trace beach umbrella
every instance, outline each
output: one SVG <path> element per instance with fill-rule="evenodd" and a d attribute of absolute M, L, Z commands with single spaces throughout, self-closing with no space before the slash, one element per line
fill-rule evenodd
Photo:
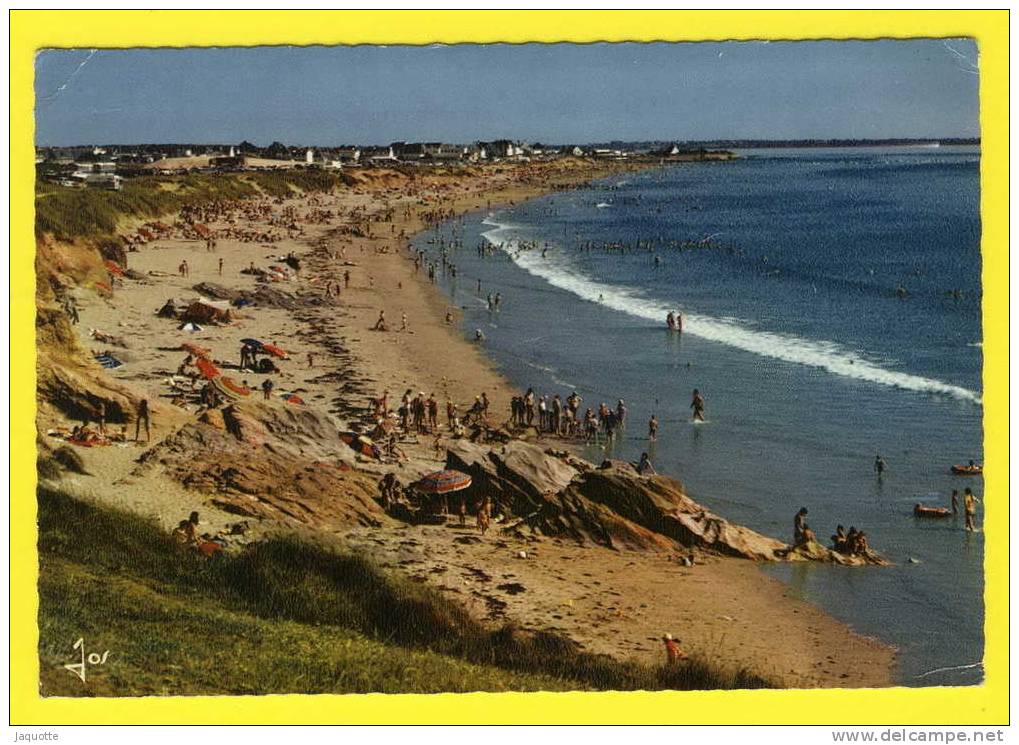
<path fill-rule="evenodd" d="M 256 339 L 248 338 L 244 338 L 240 340 L 242 344 L 254 347 L 259 348 L 263 347 L 263 343 Z"/>
<path fill-rule="evenodd" d="M 442 470 L 425 475 L 415 484 L 416 488 L 426 493 L 441 494 L 458 491 L 468 488 L 472 482 L 471 477 L 467 474 L 454 470 Z"/>

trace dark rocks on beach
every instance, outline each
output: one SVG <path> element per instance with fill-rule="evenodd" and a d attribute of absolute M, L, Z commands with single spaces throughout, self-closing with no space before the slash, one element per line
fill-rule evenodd
<path fill-rule="evenodd" d="M 54 450 L 51 457 L 66 470 L 77 474 L 88 475 L 88 472 L 80 455 L 71 447 L 66 445 L 62 445 Z"/>
<path fill-rule="evenodd" d="M 104 239 L 97 242 L 97 247 L 101 257 L 105 260 L 113 261 L 122 268 L 128 267 L 128 253 L 124 243 L 118 240 L 110 239 Z"/>
<path fill-rule="evenodd" d="M 134 394 L 125 386 L 90 370 L 86 371 L 76 367 L 53 364 L 41 369 L 37 386 L 40 399 L 72 419 L 79 421 L 91 421 L 100 403 L 105 406 L 107 423 L 125 423 L 133 420 L 133 413 L 137 404 Z"/>
<path fill-rule="evenodd" d="M 820 561 L 843 564 L 883 563 L 879 555 L 849 557 L 819 546 L 791 549 L 787 544 L 726 520 L 689 498 L 680 482 L 663 476 L 640 476 L 629 463 L 606 461 L 599 469 L 572 456 L 549 454 L 536 445 L 517 440 L 489 448 L 463 440 L 452 444 L 447 453 L 446 466 L 472 475 L 472 484 L 465 494 L 472 505 L 487 495 L 498 509 L 506 514 L 502 530 L 528 531 L 614 547 L 675 552 L 679 547 L 762 561 Z"/>
<path fill-rule="evenodd" d="M 204 413 L 202 420 L 189 423 L 142 455 L 138 469 L 161 467 L 185 486 L 213 494 L 212 504 L 234 514 L 289 523 L 325 527 L 348 523 L 376 526 L 391 521 L 376 501 L 378 491 L 375 478 L 351 469 L 350 450 L 339 439 L 339 431 L 328 417 L 308 408 L 272 402 L 246 401 Z"/>
<path fill-rule="evenodd" d="M 204 297 L 214 300 L 227 301 L 236 306 L 247 305 L 294 310 L 304 307 L 310 307 L 327 304 L 323 298 L 316 294 L 291 293 L 268 285 L 260 285 L 254 290 L 240 290 L 232 289 L 210 282 L 203 282 L 192 286 L 193 290 Z"/>
<path fill-rule="evenodd" d="M 823 546 L 815 540 L 810 540 L 803 544 L 787 548 L 781 552 L 781 558 L 787 561 L 817 561 L 838 564 L 848 566 L 860 566 L 864 565 L 887 566 L 889 562 L 871 549 L 861 553 L 849 555 L 838 552 Z"/>

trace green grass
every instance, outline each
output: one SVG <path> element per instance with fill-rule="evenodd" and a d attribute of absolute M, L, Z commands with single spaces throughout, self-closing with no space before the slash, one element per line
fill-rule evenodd
<path fill-rule="evenodd" d="M 524 634 L 509 625 L 493 630 L 477 622 L 460 606 L 426 587 L 379 569 L 361 557 L 291 537 L 269 540 L 238 554 L 204 562 L 177 548 L 157 526 L 136 516 L 76 500 L 57 491 L 40 490 L 40 658 L 43 695 L 146 695 L 466 691 L 765 687 L 770 682 L 745 670 L 726 670 L 699 660 L 671 668 L 626 663 L 582 651 L 567 638 L 548 633 Z M 110 650 L 107 664 L 90 668 L 86 685 L 61 666 L 73 661 L 71 644 L 83 636 L 88 652 Z"/>
<path fill-rule="evenodd" d="M 175 212 L 186 203 L 192 204 L 221 199 L 240 199 L 265 195 L 275 197 L 287 196 L 295 191 L 326 191 L 344 183 L 341 174 L 312 170 L 288 170 L 275 172 L 255 172 L 239 174 L 196 173 L 179 176 L 144 176 L 125 180 L 121 191 L 64 187 L 40 181 L 36 189 L 36 235 L 49 233 L 62 241 L 113 234 L 122 218 L 152 219 Z"/>

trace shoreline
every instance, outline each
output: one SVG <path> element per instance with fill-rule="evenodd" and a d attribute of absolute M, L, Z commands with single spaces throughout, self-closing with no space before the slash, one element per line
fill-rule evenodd
<path fill-rule="evenodd" d="M 507 418 L 509 397 L 518 393 L 483 349 L 464 338 L 457 323 L 445 324 L 446 298 L 441 288 L 429 284 L 424 271 L 416 275 L 408 248 L 413 237 L 430 227 L 420 215 L 434 205 L 461 215 L 561 190 L 572 177 L 572 188 L 624 170 L 603 167 L 595 174 L 573 172 L 553 184 L 513 183 L 510 178 L 464 179 L 467 188 L 453 197 L 436 187 L 433 204 L 411 189 L 344 193 L 337 197 L 299 197 L 287 203 L 308 211 L 313 201 L 351 210 L 393 211 L 392 220 L 370 222 L 375 237 L 343 235 L 344 226 L 309 229 L 305 235 L 267 248 L 229 241 L 207 257 L 199 244 L 170 240 L 131 256 L 131 268 L 171 275 L 161 282 L 180 294 L 200 280 L 246 289 L 251 279 L 235 273 L 250 260 L 291 250 L 303 261 L 300 286 L 316 290 L 350 272 L 351 282 L 334 304 L 290 310 L 261 308 L 233 327 L 208 327 L 199 340 L 231 351 L 242 336 L 259 336 L 284 345 L 293 357 L 280 382 L 345 422 L 386 389 L 395 401 L 408 389 L 452 398 L 462 411 L 482 390 L 489 395 L 495 422 Z M 553 563 L 513 561 L 513 552 L 496 549 L 490 544 L 450 544 L 448 530 L 422 527 L 337 529 L 333 531 L 370 553 L 383 565 L 397 566 L 406 560 L 422 564 L 486 566 L 514 576 L 528 591 L 509 597 L 499 595 L 504 617 L 521 621 L 525 627 L 561 629 L 590 650 L 660 662 L 663 653 L 655 641 L 666 630 L 678 631 L 685 648 L 772 673 L 793 686 L 890 686 L 893 651 L 883 643 L 861 636 L 814 605 L 792 598 L 783 582 L 767 576 L 751 561 L 714 557 L 688 570 L 667 557 L 606 549 L 541 537 L 527 542 L 533 555 L 559 555 Z M 166 489 L 166 474 L 138 475 L 131 459 L 120 463 L 111 451 L 87 453 L 93 472 L 109 466 L 116 494 L 97 497 L 157 516 L 168 526 L 196 503 L 213 527 L 236 518 L 210 510 L 202 495 L 178 486 Z M 139 341 L 165 339 L 167 330 L 150 331 L 152 309 L 164 300 L 143 287 L 119 289 L 112 306 L 88 298 L 83 304 L 79 338 L 89 326 L 106 329 L 125 322 Z M 494 595 L 479 579 L 445 572 L 427 575 L 425 580 L 464 594 L 463 601 L 484 616 Z M 428 437 L 400 445 L 412 456 L 408 471 L 442 466 Z M 176 352 L 166 355 L 149 352 L 141 362 L 149 374 L 181 356 Z M 399 329 L 401 314 L 408 316 L 408 331 L 371 332 L 379 310 L 385 309 L 391 329 Z M 202 268 L 183 281 L 173 276 L 173 268 L 183 255 Z M 230 263 L 230 278 L 219 277 L 210 268 L 219 257 Z M 77 477 L 79 491 L 95 491 L 95 485 Z M 337 375 L 354 382 L 337 393 Z M 308 352 L 316 362 L 304 370 Z M 131 371 L 124 379 L 146 380 Z M 655 596 L 654 608 L 640 601 Z M 408 534 L 417 545 L 404 547 Z"/>
<path fill-rule="evenodd" d="M 442 287 L 429 283 L 425 274 L 414 275 L 407 249 L 416 236 L 432 228 L 421 224 L 416 231 L 407 230 L 407 235 L 393 260 L 375 266 L 376 288 L 369 294 L 380 303 L 391 298 L 378 283 L 379 277 L 390 283 L 403 282 L 404 306 L 416 307 L 416 303 L 406 295 L 409 283 L 424 295 L 423 301 L 430 312 L 410 322 L 413 339 L 400 340 L 399 345 L 410 367 L 389 367 L 379 364 L 376 345 L 359 338 L 351 347 L 352 351 L 359 350 L 362 363 L 366 363 L 373 376 L 380 380 L 389 372 L 391 380 L 399 377 L 391 371 L 416 372 L 419 378 L 430 378 L 434 385 L 425 387 L 425 393 L 437 392 L 443 382 L 448 382 L 461 410 L 483 389 L 491 400 L 496 422 L 508 418 L 508 398 L 521 392 L 497 370 L 497 362 L 484 351 L 484 346 L 472 343 L 461 333 L 458 308 L 454 310 L 458 323 L 447 326 L 441 320 L 445 308 L 450 306 Z M 724 583 L 742 585 L 741 592 L 771 596 L 764 603 L 786 606 L 786 616 L 810 613 L 823 617 L 863 642 L 862 647 L 877 647 L 890 652 L 891 648 L 884 643 L 859 634 L 815 605 L 792 599 L 784 582 L 766 575 L 754 562 L 737 559 L 721 559 L 722 564 L 733 564 L 733 568 L 726 567 Z M 518 187 L 497 202 L 494 196 L 489 207 L 468 199 L 466 208 L 456 210 L 454 219 L 484 210 L 493 210 L 564 189 L 528 189 Z M 891 685 L 890 663 L 883 674 L 867 675 L 867 685 Z M 366 328 L 374 319 L 374 310 L 363 308 L 357 317 Z M 450 355 L 430 354 L 429 348 L 436 343 L 448 346 Z M 455 378 L 445 373 L 450 358 L 455 358 L 460 376 Z M 613 651 L 613 645 L 598 645 L 598 639 L 586 640 L 600 651 Z M 578 180 L 574 187 L 614 174 L 606 173 L 595 177 Z M 548 444 L 575 450 L 572 443 L 542 440 Z M 819 626 L 808 626 L 807 636 L 812 637 L 820 633 Z M 390 395 L 399 396 L 403 391 L 389 386 Z M 654 649 L 648 657 L 656 660 L 658 650 Z M 395 320 L 399 316 L 388 313 L 390 302 L 387 306 L 387 316 Z M 413 382 L 415 378 L 401 378 L 401 382 Z M 726 632 L 712 629 L 708 635 Z M 781 675 L 798 674 L 783 670 Z M 576 638 L 578 629 L 572 629 L 572 635 Z M 421 388 L 411 386 L 415 393 Z M 826 633 L 835 633 L 830 627 Z M 465 380 L 470 381 L 464 389 Z"/>

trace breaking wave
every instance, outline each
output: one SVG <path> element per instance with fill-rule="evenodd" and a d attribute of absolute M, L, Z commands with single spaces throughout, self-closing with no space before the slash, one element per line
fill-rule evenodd
<path fill-rule="evenodd" d="M 834 342 L 810 340 L 791 335 L 748 328 L 740 323 L 684 311 L 684 333 L 769 358 L 821 369 L 843 377 L 912 391 L 950 396 L 981 405 L 980 394 L 963 387 L 908 373 L 886 369 L 875 363 L 852 353 Z M 519 250 L 519 242 L 514 236 L 516 227 L 486 218 L 483 223 L 494 227 L 481 235 L 494 246 L 501 246 L 518 266 L 558 288 L 569 292 L 585 300 L 662 325 L 667 312 L 677 309 L 675 305 L 643 295 L 638 289 L 615 286 L 599 282 L 577 271 L 542 258 L 539 251 Z"/>

